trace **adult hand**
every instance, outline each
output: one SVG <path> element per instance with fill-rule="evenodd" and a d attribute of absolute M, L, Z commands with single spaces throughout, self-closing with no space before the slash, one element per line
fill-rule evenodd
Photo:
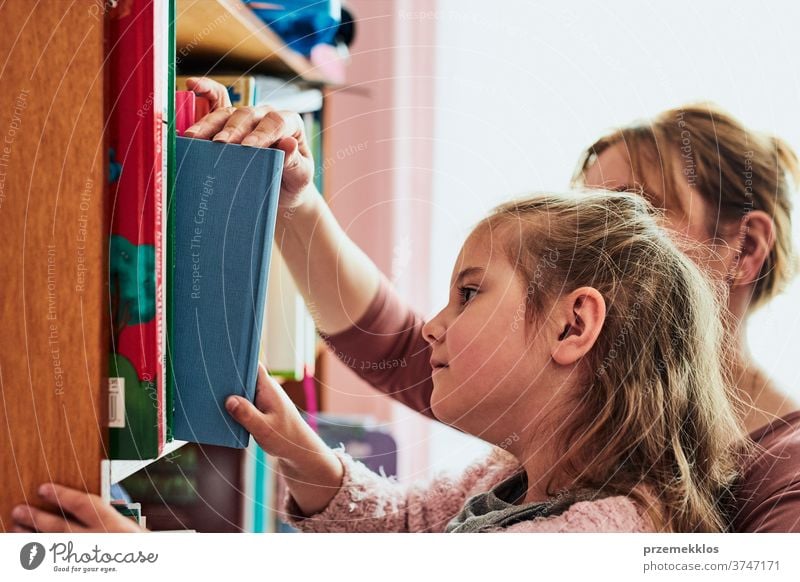
<path fill-rule="evenodd" d="M 186 85 L 197 94 L 209 99 L 211 106 L 209 114 L 185 131 L 184 136 L 189 137 L 266 148 L 281 149 L 285 154 L 279 206 L 288 208 L 300 206 L 313 195 L 318 195 L 314 188 L 314 162 L 305 132 L 303 120 L 296 112 L 278 111 L 268 105 L 249 107 L 232 107 L 225 86 L 209 78 L 189 78 Z"/>
<path fill-rule="evenodd" d="M 78 490 L 52 483 L 41 485 L 38 492 L 42 500 L 60 509 L 52 510 L 44 510 L 28 505 L 19 505 L 11 512 L 14 525 L 13 531 L 23 533 L 41 532 L 52 533 L 86 533 L 91 532 L 100 533 L 113 532 L 128 533 L 148 531 L 132 520 L 122 515 L 98 496 Z"/>

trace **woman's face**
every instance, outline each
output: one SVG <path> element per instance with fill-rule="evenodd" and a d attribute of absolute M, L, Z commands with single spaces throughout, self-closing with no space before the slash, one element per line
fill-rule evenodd
<path fill-rule="evenodd" d="M 423 337 L 432 345 L 433 389 L 431 401 L 433 413 L 442 421 L 495 444 L 500 444 L 516 437 L 529 429 L 562 399 L 559 388 L 551 379 L 546 325 L 526 335 L 525 312 L 526 287 L 488 232 L 484 234 L 473 233 L 463 246 L 454 267 L 448 304 L 423 327 Z"/>
<path fill-rule="evenodd" d="M 713 236 L 715 231 L 723 232 L 722 225 L 715 224 L 714 215 L 709 205 L 699 193 L 694 192 L 680 171 L 680 164 L 673 164 L 675 172 L 674 181 L 677 186 L 677 192 L 664 192 L 660 173 L 655 165 L 656 161 L 644 165 L 641 176 L 633 176 L 631 165 L 623 144 L 616 144 L 603 151 L 584 174 L 584 182 L 587 187 L 614 190 L 636 190 L 644 184 L 646 189 L 644 194 L 652 205 L 664 211 L 665 227 L 678 232 L 701 245 L 686 252 L 697 263 L 707 269 L 715 279 L 724 280 L 735 266 L 737 244 L 736 235 L 729 233 L 725 238 Z"/>

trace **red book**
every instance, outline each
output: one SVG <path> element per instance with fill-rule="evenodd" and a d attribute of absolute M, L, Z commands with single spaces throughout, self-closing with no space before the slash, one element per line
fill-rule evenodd
<path fill-rule="evenodd" d="M 122 2 L 110 11 L 106 62 L 110 94 L 109 133 L 112 163 L 121 164 L 120 174 L 110 187 L 113 202 L 109 251 L 109 289 L 113 330 L 110 361 L 110 457 L 118 459 L 144 459 L 157 457 L 162 451 L 166 436 L 165 417 L 165 314 L 164 307 L 165 263 L 165 206 L 164 141 L 166 134 L 163 106 L 167 84 L 166 63 L 166 4 L 151 2 Z"/>
<path fill-rule="evenodd" d="M 195 123 L 196 118 L 195 113 L 197 96 L 191 91 L 176 91 L 175 98 L 176 119 L 175 121 L 176 131 L 178 136 L 183 136 L 185 130 Z"/>

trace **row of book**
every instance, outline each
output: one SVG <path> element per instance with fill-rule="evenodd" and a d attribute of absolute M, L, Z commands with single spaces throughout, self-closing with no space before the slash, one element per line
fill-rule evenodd
<path fill-rule="evenodd" d="M 257 360 L 265 361 L 271 373 L 297 381 L 313 379 L 317 340 L 313 321 L 273 241 L 283 152 L 181 137 L 182 131 L 209 112 L 208 102 L 185 90 L 185 79 L 175 75 L 175 0 L 163 3 L 119 4 L 108 11 L 106 60 L 110 193 L 113 199 L 109 248 L 109 304 L 113 329 L 109 362 L 109 459 L 156 459 L 173 439 L 243 448 L 249 445 L 249 435 L 228 417 L 222 404 L 227 393 L 253 397 Z M 231 75 L 215 77 L 227 87 L 234 106 L 267 104 L 302 114 L 316 159 L 321 159 L 320 118 L 322 95 L 318 89 L 297 86 L 269 77 Z"/>

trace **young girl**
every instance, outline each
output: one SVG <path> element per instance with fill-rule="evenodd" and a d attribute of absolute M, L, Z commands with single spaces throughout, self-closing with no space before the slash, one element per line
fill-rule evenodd
<path fill-rule="evenodd" d="M 373 473 L 341 451 L 331 451 L 311 432 L 280 389 L 268 380 L 263 368 L 255 405 L 233 396 L 227 408 L 278 461 L 289 488 L 285 509 L 289 522 L 305 531 L 637 531 L 715 532 L 727 529 L 725 508 L 746 438 L 736 419 L 723 371 L 719 303 L 716 290 L 660 226 L 649 205 L 638 195 L 592 192 L 573 195 L 546 194 L 501 205 L 477 226 L 463 246 L 453 272 L 449 304 L 422 329 L 432 347 L 433 386 L 432 410 L 441 421 L 503 448 L 456 479 L 441 478 L 428 485 L 406 487 Z"/>
<path fill-rule="evenodd" d="M 545 194 L 501 205 L 477 225 L 463 246 L 453 271 L 449 304 L 422 329 L 432 348 L 433 390 L 430 403 L 438 419 L 498 446 L 491 456 L 467 469 L 458 479 L 440 478 L 429 484 L 406 487 L 369 471 L 341 450 L 330 450 L 308 426 L 280 386 L 260 367 L 255 404 L 234 395 L 225 404 L 231 415 L 249 430 L 264 450 L 275 457 L 287 485 L 286 520 L 305 531 L 593 532 L 714 532 L 727 530 L 730 489 L 747 442 L 735 415 L 728 383 L 724 375 L 720 303 L 715 288 L 660 225 L 652 207 L 639 195 L 596 191 L 565 195 Z M 50 484 L 40 494 L 74 516 L 74 520 L 23 505 L 14 514 L 17 531 L 130 531 L 137 527 L 95 497 Z"/>

